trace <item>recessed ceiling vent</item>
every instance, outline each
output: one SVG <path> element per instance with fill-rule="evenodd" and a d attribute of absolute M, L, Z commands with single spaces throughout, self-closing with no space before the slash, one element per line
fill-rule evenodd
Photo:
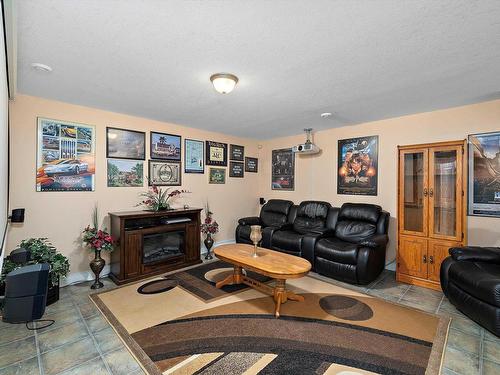
<path fill-rule="evenodd" d="M 304 130 L 306 134 L 306 142 L 293 147 L 292 150 L 294 153 L 305 154 L 316 154 L 320 152 L 321 151 L 319 147 L 314 144 L 311 139 L 312 135 L 312 128 L 306 128 Z"/>

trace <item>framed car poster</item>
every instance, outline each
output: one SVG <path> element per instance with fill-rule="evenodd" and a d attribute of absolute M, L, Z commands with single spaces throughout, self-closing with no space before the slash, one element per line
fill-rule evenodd
<path fill-rule="evenodd" d="M 150 155 L 151 159 L 170 160 L 177 161 L 181 161 L 181 136 L 169 134 L 154 132 L 150 132 Z"/>
<path fill-rule="evenodd" d="M 225 184 L 226 174 L 226 169 L 224 168 L 209 168 L 209 184 Z"/>
<path fill-rule="evenodd" d="M 378 136 L 367 136 L 341 140 L 338 140 L 338 165 L 337 194 L 352 195 L 363 195 L 376 196 L 378 184 Z"/>
<path fill-rule="evenodd" d="M 230 144 L 230 150 L 229 155 L 230 153 L 230 158 L 228 159 L 235 161 L 239 161 L 243 162 L 244 160 L 244 146 L 242 146 Z"/>
<path fill-rule="evenodd" d="M 185 173 L 195 173 L 204 174 L 204 142 L 196 140 L 189 139 L 185 139 L 185 150 L 184 154 L 185 158 L 184 165 L 185 165 L 184 169 Z"/>
<path fill-rule="evenodd" d="M 210 141 L 206 141 L 206 164 L 213 166 L 227 166 L 227 144 L 218 142 Z"/>
<path fill-rule="evenodd" d="M 258 158 L 249 157 L 245 157 L 245 172 L 257 173 L 258 171 Z"/>
<path fill-rule="evenodd" d="M 149 185 L 166 186 L 181 186 L 181 162 L 171 162 L 161 161 L 149 160 Z"/>
<path fill-rule="evenodd" d="M 229 177 L 242 178 L 244 177 L 244 163 L 240 162 L 236 162 L 230 161 L 229 164 Z"/>
<path fill-rule="evenodd" d="M 272 190 L 286 190 L 290 191 L 294 190 L 294 170 L 295 154 L 293 153 L 291 148 L 284 149 L 272 150 Z"/>
<path fill-rule="evenodd" d="M 37 158 L 36 181 L 36 190 L 40 192 L 55 191 L 59 192 L 72 191 L 94 191 L 95 187 L 95 130 L 94 126 L 64 121 L 42 118 L 37 118 Z"/>
<path fill-rule="evenodd" d="M 468 156 L 469 160 L 468 185 L 468 215 L 473 216 L 500 217 L 500 132 L 493 132 L 488 133 L 469 135 L 468 140 Z"/>
<path fill-rule="evenodd" d="M 143 132 L 125 129 L 107 127 L 106 148 L 106 157 L 109 158 L 122 159 L 145 160 L 145 133 Z"/>

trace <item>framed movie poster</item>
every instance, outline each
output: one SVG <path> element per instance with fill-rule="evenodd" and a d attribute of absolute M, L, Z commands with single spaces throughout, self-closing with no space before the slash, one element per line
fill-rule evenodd
<path fill-rule="evenodd" d="M 209 184 L 225 184 L 226 173 L 226 169 L 224 168 L 209 168 Z"/>
<path fill-rule="evenodd" d="M 202 141 L 187 139 L 185 139 L 185 173 L 197 173 L 204 174 L 204 142 Z"/>
<path fill-rule="evenodd" d="M 37 136 L 38 140 L 37 149 L 36 190 L 41 192 L 52 191 L 94 191 L 95 187 L 95 127 L 88 125 L 64 121 L 42 118 L 37 118 Z"/>
<path fill-rule="evenodd" d="M 243 162 L 244 160 L 244 146 L 242 146 L 230 144 L 230 160 L 239 161 Z"/>
<path fill-rule="evenodd" d="M 173 162 L 161 161 L 149 160 L 149 185 L 166 186 L 181 186 L 181 162 Z"/>
<path fill-rule="evenodd" d="M 290 147 L 286 149 L 280 149 L 272 151 L 272 190 L 294 190 L 294 167 L 295 155 Z"/>
<path fill-rule="evenodd" d="M 222 143 L 211 141 L 206 141 L 206 164 L 214 166 L 227 166 L 227 143 Z"/>
<path fill-rule="evenodd" d="M 468 140 L 469 175 L 468 180 L 468 215 L 477 216 L 500 217 L 500 132 L 488 133 L 469 135 Z"/>
<path fill-rule="evenodd" d="M 107 127 L 107 138 L 106 136 L 107 143 L 106 147 L 107 153 L 107 158 L 124 159 L 145 160 L 145 134 L 144 132 Z"/>
<path fill-rule="evenodd" d="M 135 160 L 113 159 L 107 159 L 107 187 L 143 187 L 143 172 L 144 162 Z"/>
<path fill-rule="evenodd" d="M 150 132 L 150 155 L 151 159 L 170 160 L 177 161 L 181 161 L 181 136 L 169 134 L 154 132 Z"/>
<path fill-rule="evenodd" d="M 244 163 L 242 162 L 236 162 L 230 161 L 229 166 L 229 177 L 233 177 L 242 178 L 244 177 Z"/>
<path fill-rule="evenodd" d="M 338 164 L 337 193 L 347 195 L 366 195 L 377 196 L 378 178 L 378 136 L 369 136 L 340 140 L 338 142 Z"/>
<path fill-rule="evenodd" d="M 249 157 L 245 157 L 245 172 L 249 172 L 256 173 L 258 172 L 258 160 L 257 158 Z"/>

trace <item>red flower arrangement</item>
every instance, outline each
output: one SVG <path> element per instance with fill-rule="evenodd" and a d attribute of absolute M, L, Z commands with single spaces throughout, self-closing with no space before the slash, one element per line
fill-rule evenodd
<path fill-rule="evenodd" d="M 207 210 L 206 218 L 205 218 L 204 222 L 201 226 L 201 232 L 204 234 L 208 234 L 213 235 L 219 232 L 219 224 L 214 220 L 212 216 L 213 214 L 211 211 Z"/>
<path fill-rule="evenodd" d="M 83 232 L 83 242 L 90 247 L 94 251 L 113 251 L 113 240 L 110 234 L 102 230 L 98 230 L 95 228 L 91 228 L 88 225 Z"/>
<path fill-rule="evenodd" d="M 171 191 L 172 188 L 168 188 L 164 190 L 160 188 L 153 184 L 148 191 L 140 194 L 140 196 L 145 198 L 136 206 L 146 206 L 149 210 L 153 211 L 157 211 L 166 210 L 170 209 L 169 199 L 179 196 L 184 193 L 189 193 L 189 191 L 176 189 Z"/>

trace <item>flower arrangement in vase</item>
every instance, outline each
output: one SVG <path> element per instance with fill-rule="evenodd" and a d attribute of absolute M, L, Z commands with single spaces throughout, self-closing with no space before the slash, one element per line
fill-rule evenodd
<path fill-rule="evenodd" d="M 91 269 L 95 275 L 95 280 L 91 287 L 93 289 L 98 289 L 103 287 L 103 283 L 99 281 L 100 274 L 105 264 L 105 260 L 100 257 L 101 251 L 106 251 L 110 252 L 113 251 L 113 240 L 110 234 L 103 230 L 98 229 L 98 210 L 96 205 L 92 213 L 93 228 L 89 225 L 83 230 L 83 241 L 94 253 L 95 257 L 89 264 Z"/>
<path fill-rule="evenodd" d="M 213 214 L 210 210 L 207 203 L 206 212 L 206 216 L 204 222 L 201 226 L 201 232 L 206 236 L 204 242 L 205 246 L 207 249 L 207 253 L 204 259 L 213 259 L 211 253 L 211 249 L 213 245 L 214 241 L 212 236 L 219 232 L 219 224 L 213 218 Z"/>
<path fill-rule="evenodd" d="M 145 206 L 150 211 L 160 211 L 172 209 L 169 202 L 172 198 L 177 197 L 184 193 L 189 193 L 189 191 L 176 189 L 168 188 L 164 190 L 162 188 L 158 188 L 156 185 L 152 184 L 148 191 L 140 194 L 143 199 L 137 206 Z"/>

